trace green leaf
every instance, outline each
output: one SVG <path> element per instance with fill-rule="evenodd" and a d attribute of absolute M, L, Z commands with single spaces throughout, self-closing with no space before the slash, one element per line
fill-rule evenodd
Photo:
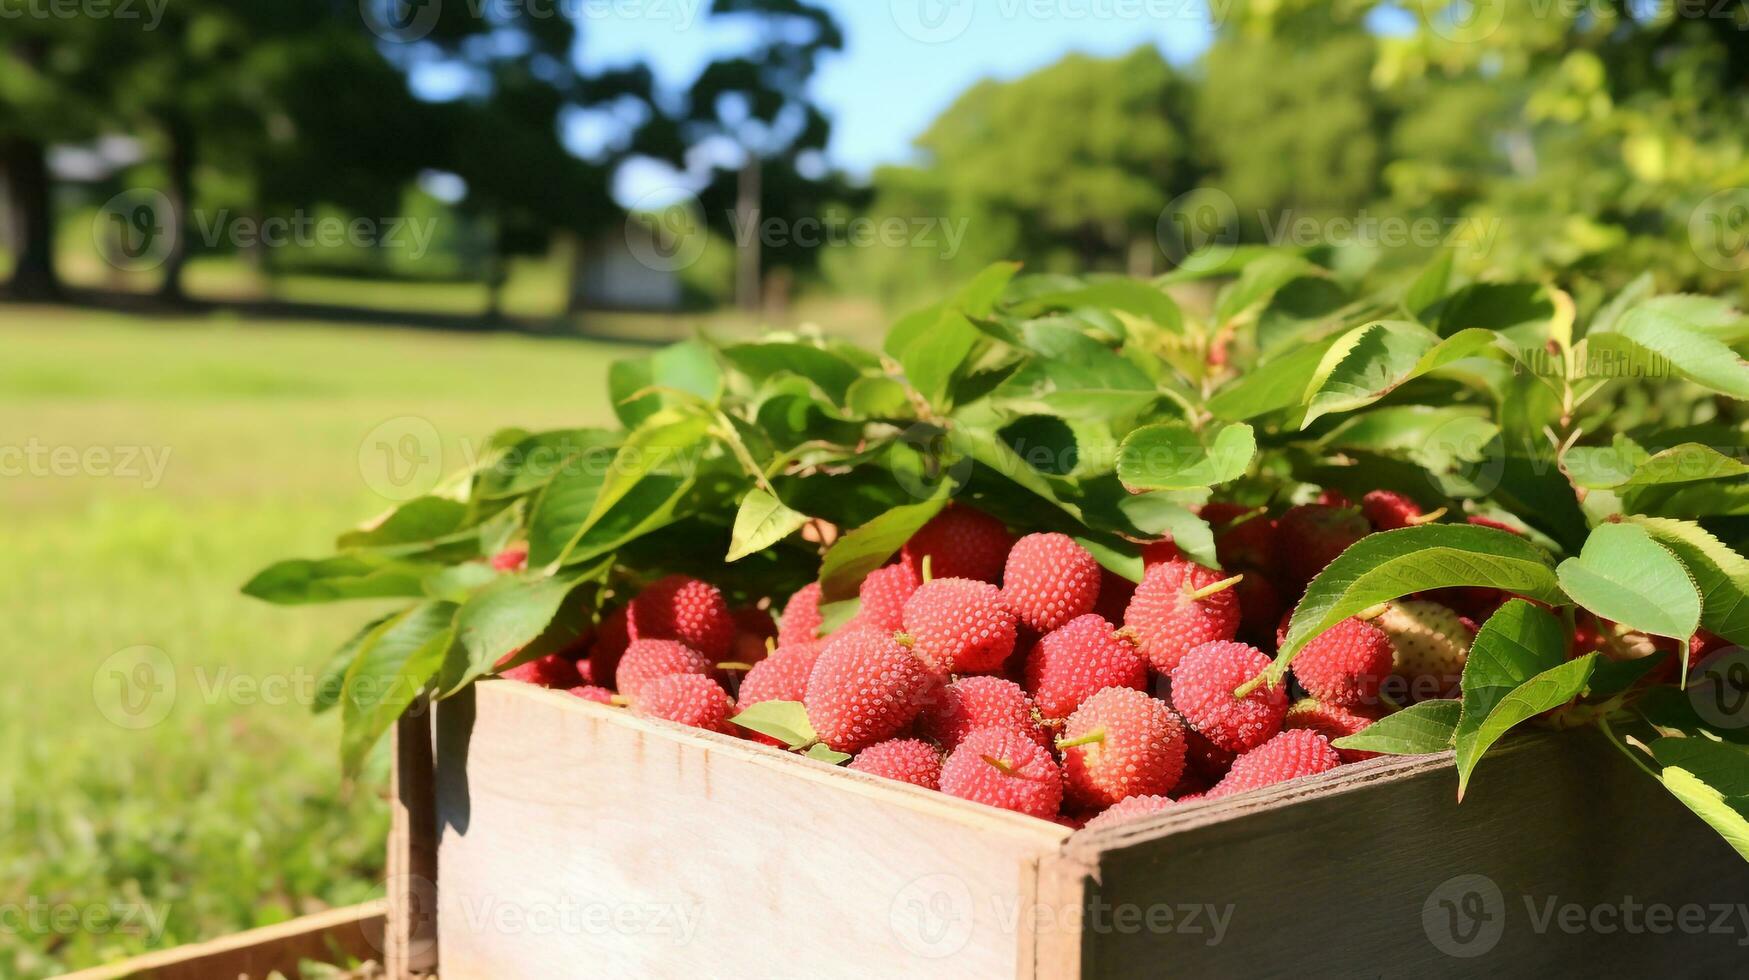
<path fill-rule="evenodd" d="M 1332 744 L 1339 749 L 1373 752 L 1390 755 L 1425 755 L 1441 752 L 1451 747 L 1461 710 L 1461 703 L 1454 699 L 1424 701 L 1375 722 L 1356 734 L 1337 739 Z"/>
<path fill-rule="evenodd" d="M 866 575 L 882 565 L 919 529 L 943 509 L 955 488 L 950 481 L 943 480 L 931 497 L 918 503 L 898 506 L 838 538 L 826 552 L 819 570 L 823 601 L 832 602 L 853 596 Z"/>
<path fill-rule="evenodd" d="M 850 386 L 862 377 L 860 370 L 853 364 L 834 353 L 809 344 L 790 342 L 764 342 L 731 345 L 723 349 L 725 357 L 754 381 L 759 382 L 781 372 L 798 374 L 814 383 L 836 403 L 844 404 Z"/>
<path fill-rule="evenodd" d="M 443 695 L 447 696 L 490 670 L 505 656 L 526 646 L 542 634 L 554 620 L 568 595 L 580 584 L 577 576 L 541 578 L 533 582 L 509 579 L 473 597 L 461 605 L 454 618 L 455 637 L 466 651 L 466 659 L 445 674 Z"/>
<path fill-rule="evenodd" d="M 1262 256 L 1245 266 L 1238 279 L 1223 289 L 1217 300 L 1215 319 L 1223 323 L 1236 317 L 1269 298 L 1278 290 L 1295 280 L 1308 275 L 1324 275 L 1326 271 L 1297 255 L 1277 253 Z"/>
<path fill-rule="evenodd" d="M 1630 439 L 1618 435 L 1611 447 L 1576 447 L 1568 452 L 1566 459 L 1576 485 L 1593 489 L 1623 489 L 1737 477 L 1749 472 L 1749 466 L 1708 446 L 1689 441 L 1651 455 Z"/>
<path fill-rule="evenodd" d="M 1211 568 L 1219 568 L 1213 535 L 1208 523 L 1163 492 L 1150 492 L 1125 496 L 1116 503 L 1119 510 L 1137 531 L 1152 537 L 1169 535 L 1178 549 L 1197 562 Z"/>
<path fill-rule="evenodd" d="M 915 409 L 906 393 L 905 387 L 890 377 L 861 377 L 847 388 L 846 405 L 850 412 L 865 418 L 910 418 L 915 416 Z"/>
<path fill-rule="evenodd" d="M 1695 522 L 1635 516 L 1627 519 L 1645 529 L 1653 538 L 1676 554 L 1693 577 L 1703 596 L 1702 624 L 1707 630 L 1738 645 L 1749 645 L 1749 560 L 1722 542 Z"/>
<path fill-rule="evenodd" d="M 851 754 L 834 750 L 823 744 L 815 744 L 808 749 L 805 754 L 807 758 L 823 762 L 832 765 L 839 765 L 853 758 Z"/>
<path fill-rule="evenodd" d="M 1722 341 L 1690 328 L 1680 318 L 1643 305 L 1627 312 L 1611 332 L 1594 332 L 1586 338 L 1584 356 L 1587 361 L 1620 362 L 1611 373 L 1629 376 L 1659 376 L 1671 371 L 1703 387 L 1739 399 L 1749 399 L 1749 364 Z"/>
<path fill-rule="evenodd" d="M 1566 662 L 1566 635 L 1558 618 L 1522 600 L 1513 600 L 1496 612 L 1478 633 L 1465 666 L 1462 681 L 1462 712 L 1455 736 L 1460 802 L 1474 770 L 1484 753 L 1513 726 L 1570 701 L 1583 690 L 1595 663 L 1595 654 Z"/>
<path fill-rule="evenodd" d="M 609 371 L 609 392 L 616 415 L 627 428 L 635 428 L 663 409 L 684 406 L 694 399 L 713 404 L 721 396 L 723 381 L 721 369 L 711 348 L 700 341 L 686 341 L 666 348 L 648 357 L 614 362 Z"/>
<path fill-rule="evenodd" d="M 1559 585 L 1572 600 L 1604 618 L 1647 633 L 1687 640 L 1699 626 L 1702 602 L 1695 580 L 1671 551 L 1657 542 L 1645 528 L 1631 524 L 1603 524 L 1592 531 L 1579 556 L 1562 561 L 1558 568 Z"/>
<path fill-rule="evenodd" d="M 497 459 L 477 472 L 472 492 L 474 499 L 489 500 L 521 495 L 538 490 L 555 479 L 572 475 L 576 471 L 604 472 L 620 438 L 620 433 L 601 429 L 567 429 L 529 435 L 509 446 Z"/>
<path fill-rule="evenodd" d="M 1284 668 L 1306 643 L 1338 622 L 1375 605 L 1416 592 L 1455 586 L 1494 587 L 1556 605 L 1563 602 L 1548 556 L 1534 544 L 1508 532 L 1475 525 L 1429 524 L 1368 535 L 1344 552 L 1317 576 L 1296 608 L 1277 661 L 1278 670 Z"/>
<path fill-rule="evenodd" d="M 732 723 L 778 740 L 791 748 L 799 748 L 816 742 L 818 737 L 801 702 L 773 700 L 754 704 L 729 719 Z"/>
<path fill-rule="evenodd" d="M 467 561 L 443 569 L 430 575 L 425 581 L 425 595 L 430 598 L 461 602 L 465 601 L 478 588 L 499 580 L 504 575 L 488 563 L 481 561 Z"/>
<path fill-rule="evenodd" d="M 278 562 L 257 574 L 242 589 L 244 594 L 276 604 L 296 604 L 330 602 L 343 600 L 422 596 L 424 579 L 444 566 L 404 561 L 367 552 L 349 554 L 316 560 L 290 560 Z"/>
<path fill-rule="evenodd" d="M 395 615 L 391 613 L 374 619 L 363 626 L 335 651 L 319 673 L 314 692 L 312 707 L 313 713 L 320 714 L 329 710 L 339 703 L 347 675 L 365 642 L 380 627 Z"/>
<path fill-rule="evenodd" d="M 1183 334 L 1183 315 L 1176 302 L 1165 292 L 1155 285 L 1127 278 L 1114 278 L 1102 280 L 1071 289 L 1038 294 L 1010 307 L 1016 316 L 1031 317 L 1050 310 L 1072 310 L 1084 307 L 1120 311 L 1139 317 L 1171 333 Z"/>
<path fill-rule="evenodd" d="M 858 596 L 846 599 L 823 603 L 819 606 L 822 621 L 816 635 L 821 636 L 829 635 L 850 622 L 861 611 L 861 601 Z"/>
<path fill-rule="evenodd" d="M 386 547 L 431 542 L 459 530 L 468 513 L 467 504 L 455 500 L 428 496 L 414 499 L 403 504 L 374 527 L 347 532 L 338 538 L 337 547 L 341 549 Z"/>
<path fill-rule="evenodd" d="M 670 507 L 687 486 L 703 459 L 712 429 L 712 419 L 702 415 L 665 413 L 653 416 L 626 438 L 601 482 L 588 515 L 558 557 L 561 562 L 587 560 L 660 519 L 664 507 Z M 597 535 L 587 548 L 584 541 L 598 525 L 605 525 L 610 533 Z M 616 512 L 622 501 L 628 505 Z"/>
<path fill-rule="evenodd" d="M 1519 349 L 1540 348 L 1548 338 L 1549 325 L 1556 315 L 1556 306 L 1547 289 L 1539 283 L 1477 283 L 1464 288 L 1451 296 L 1441 309 L 1439 331 L 1440 336 L 1452 336 L 1462 331 L 1479 328 L 1504 335 Z"/>
<path fill-rule="evenodd" d="M 1456 253 L 1454 249 L 1441 249 L 1440 255 L 1417 275 L 1404 294 L 1402 305 L 1405 311 L 1426 322 L 1425 313 L 1438 302 L 1446 297 L 1450 286 Z"/>
<path fill-rule="evenodd" d="M 1652 742 L 1648 747 L 1659 764 L 1666 767 L 1675 766 L 1688 770 L 1730 799 L 1749 803 L 1749 746 L 1714 741 L 1704 737 L 1663 737 Z"/>
<path fill-rule="evenodd" d="M 341 696 L 342 718 L 342 763 L 349 776 L 357 772 L 370 748 L 416 699 L 441 666 L 455 637 L 451 626 L 457 607 L 452 603 L 429 600 L 387 620 L 367 637 L 346 676 Z"/>
<path fill-rule="evenodd" d="M 1337 341 L 1338 337 L 1331 337 L 1295 348 L 1244 373 L 1229 383 L 1209 400 L 1207 408 L 1215 417 L 1230 421 L 1242 421 L 1302 405 L 1309 382 L 1326 354 Z"/>
<path fill-rule="evenodd" d="M 1252 427 L 1243 423 L 1211 426 L 1200 432 L 1183 423 L 1161 423 L 1136 429 L 1123 440 L 1118 452 L 1117 473 L 1124 485 L 1131 490 L 1179 490 L 1210 487 L 1233 480 L 1244 474 L 1257 450 Z"/>
<path fill-rule="evenodd" d="M 912 386 L 932 404 L 942 408 L 949 407 L 948 393 L 954 379 L 964 370 L 983 335 L 967 318 L 987 316 L 1019 267 L 1017 263 L 1000 263 L 986 268 L 951 300 L 903 318 L 888 334 L 885 348 L 900 364 Z"/>
<path fill-rule="evenodd" d="M 808 519 L 808 515 L 792 510 L 765 490 L 754 488 L 743 498 L 736 516 L 726 561 L 733 562 L 774 545 L 801 527 Z"/>
<path fill-rule="evenodd" d="M 1651 744 L 1651 750 L 1662 766 L 1660 780 L 1668 790 L 1725 839 L 1745 860 L 1749 860 L 1749 796 L 1743 785 L 1745 772 L 1749 772 L 1749 760 L 1740 747 L 1727 746 L 1697 738 L 1662 738 Z"/>
<path fill-rule="evenodd" d="M 1499 338 L 1487 330 L 1465 330 L 1443 340 L 1421 325 L 1398 321 L 1379 321 L 1348 332 L 1326 352 L 1305 392 L 1306 412 L 1302 428 L 1323 415 L 1357 409 L 1373 403 L 1408 382 L 1459 361 L 1494 350 Z"/>
<path fill-rule="evenodd" d="M 567 468 L 555 476 L 536 496 L 529 520 L 529 567 L 540 568 L 558 560 L 568 546 L 578 538 L 593 509 L 602 484 L 609 470 L 608 462 L 601 465 L 578 465 Z"/>

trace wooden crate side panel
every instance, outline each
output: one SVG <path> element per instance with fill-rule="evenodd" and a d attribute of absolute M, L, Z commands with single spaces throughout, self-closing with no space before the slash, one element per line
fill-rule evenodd
<path fill-rule="evenodd" d="M 1098 867 L 1089 891 L 1089 918 L 1105 917 L 1082 937 L 1084 977 L 1183 975 L 1311 976 L 1650 975 L 1674 969 L 1685 975 L 1725 975 L 1749 962 L 1749 926 L 1742 903 L 1749 900 L 1749 865 L 1657 785 L 1589 733 L 1523 739 L 1483 764 L 1463 804 L 1455 803 L 1455 773 L 1447 759 L 1370 762 L 1322 785 L 1312 780 L 1281 791 L 1193 807 L 1119 832 L 1076 836 L 1066 850 Z M 1690 929 L 1679 927 L 1677 915 L 1690 915 Z"/>
<path fill-rule="evenodd" d="M 1024 911 L 1038 900 L 1038 859 L 1058 852 L 1067 830 L 807 761 L 732 739 L 635 718 L 622 711 L 510 683 L 486 683 L 438 708 L 439 966 L 446 980 L 476 977 L 894 976 L 959 978 L 1032 976 L 1041 954 Z"/>
<path fill-rule="evenodd" d="M 298 966 L 303 959 L 324 963 L 380 961 L 385 943 L 386 902 L 380 901 L 319 913 L 202 943 L 190 944 L 141 956 L 107 966 L 65 975 L 61 980 L 234 980 L 240 978 L 263 980 L 276 971 L 289 978 L 300 977 Z"/>

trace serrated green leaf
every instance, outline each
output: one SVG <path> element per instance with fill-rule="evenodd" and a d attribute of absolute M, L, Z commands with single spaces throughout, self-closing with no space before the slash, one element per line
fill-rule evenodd
<path fill-rule="evenodd" d="M 636 428 L 662 410 L 686 405 L 691 398 L 713 404 L 721 395 L 723 382 L 721 369 L 711 348 L 700 341 L 686 341 L 663 349 L 648 357 L 616 361 L 609 369 L 609 393 L 616 415 L 628 429 Z"/>
<path fill-rule="evenodd" d="M 759 382 L 781 372 L 790 372 L 802 376 L 815 384 L 835 403 L 844 404 L 850 386 L 862 377 L 860 370 L 852 363 L 833 352 L 806 343 L 769 341 L 730 345 L 723 349 L 724 356 L 750 378 Z"/>
<path fill-rule="evenodd" d="M 445 566 L 406 561 L 366 552 L 361 552 L 314 560 L 290 560 L 278 562 L 261 571 L 242 587 L 244 594 L 276 604 L 304 604 L 347 600 L 423 596 L 425 578 Z"/>
<path fill-rule="evenodd" d="M 1276 664 L 1282 670 L 1308 641 L 1342 620 L 1380 603 L 1417 592 L 1455 586 L 1494 587 L 1556 605 L 1563 601 L 1548 556 L 1533 544 L 1509 532 L 1474 525 L 1431 524 L 1367 535 L 1332 562 L 1308 587 L 1294 614 Z"/>
<path fill-rule="evenodd" d="M 725 561 L 733 562 L 778 543 L 806 523 L 808 516 L 789 508 L 765 490 L 754 488 L 744 497 L 738 510 L 731 537 L 731 543 Z"/>
<path fill-rule="evenodd" d="M 1566 662 L 1566 635 L 1557 617 L 1522 600 L 1513 600 L 1496 612 L 1478 632 L 1464 669 L 1462 684 L 1462 712 L 1455 734 L 1460 800 L 1479 761 L 1489 748 L 1512 727 L 1569 701 L 1583 690 L 1596 660 L 1595 654 Z"/>
<path fill-rule="evenodd" d="M 1660 376 L 1668 369 L 1703 387 L 1739 399 L 1749 399 L 1749 363 L 1720 340 L 1690 328 L 1675 316 L 1643 305 L 1627 312 L 1610 332 L 1592 334 L 1585 339 L 1587 361 L 1621 362 L 1621 367 L 1612 372 L 1628 376 Z"/>
<path fill-rule="evenodd" d="M 314 692 L 312 707 L 313 713 L 324 713 L 339 703 L 346 676 L 365 642 L 375 631 L 396 614 L 390 613 L 373 619 L 358 630 L 336 650 L 319 673 Z"/>
<path fill-rule="evenodd" d="M 414 702 L 440 668 L 455 637 L 451 626 L 457 608 L 454 603 L 426 601 L 388 619 L 365 639 L 345 679 L 340 700 L 342 711 L 342 763 L 347 774 L 356 774 L 367 753 L 387 729 Z"/>
<path fill-rule="evenodd" d="M 1441 308 L 1438 332 L 1442 336 L 1452 336 L 1462 331 L 1479 328 L 1506 336 L 1518 349 L 1540 348 L 1549 337 L 1549 325 L 1556 314 L 1556 307 L 1546 287 L 1539 283 L 1521 282 L 1517 283 L 1477 283 L 1466 287 L 1451 296 Z"/>
<path fill-rule="evenodd" d="M 1627 519 L 1646 530 L 1653 538 L 1676 554 L 1693 577 L 1703 595 L 1702 626 L 1735 644 L 1749 645 L 1749 560 L 1722 542 L 1695 522 L 1636 516 Z"/>
<path fill-rule="evenodd" d="M 1350 411 L 1370 405 L 1410 381 L 1446 367 L 1458 361 L 1495 350 L 1499 337 L 1487 330 L 1466 330 L 1442 339 L 1421 325 L 1399 321 L 1380 321 L 1357 328 L 1337 340 L 1321 360 L 1304 394 L 1306 410 L 1302 428 L 1326 414 Z"/>
<path fill-rule="evenodd" d="M 432 542 L 460 529 L 469 511 L 465 503 L 445 498 L 425 496 L 406 502 L 373 527 L 351 531 L 339 536 L 336 546 L 341 549 L 389 547 Z"/>
<path fill-rule="evenodd" d="M 1462 705 L 1456 698 L 1424 701 L 1375 722 L 1356 734 L 1337 739 L 1331 744 L 1340 749 L 1373 752 L 1390 755 L 1425 755 L 1441 752 L 1451 747 Z"/>
<path fill-rule="evenodd" d="M 1215 417 L 1230 421 L 1243 421 L 1302 405 L 1308 385 L 1323 359 L 1339 338 L 1329 337 L 1316 342 L 1295 348 L 1279 356 L 1267 360 L 1231 381 L 1209 400 L 1207 408 Z"/>
<path fill-rule="evenodd" d="M 1117 474 L 1124 485 L 1134 491 L 1159 490 L 1180 490 L 1211 487 L 1231 481 L 1243 475 L 1256 454 L 1256 442 L 1252 428 L 1245 423 L 1217 424 L 1199 432 L 1184 423 L 1163 423 L 1141 427 L 1130 433 L 1118 448 Z"/>
<path fill-rule="evenodd" d="M 852 597 L 867 574 L 884 564 L 919 529 L 944 508 L 954 489 L 950 481 L 943 481 L 930 498 L 917 503 L 896 507 L 838 538 L 827 551 L 822 561 L 819 578 L 823 601 L 830 602 Z"/>
<path fill-rule="evenodd" d="M 569 429 L 532 434 L 505 448 L 499 457 L 476 473 L 472 493 L 475 499 L 489 500 L 515 496 L 538 490 L 553 480 L 577 470 L 604 471 L 620 439 L 620 433 L 602 429 Z"/>
<path fill-rule="evenodd" d="M 790 748 L 799 748 L 817 741 L 817 735 L 801 702 L 772 700 L 754 704 L 729 719 L 732 723 L 778 740 Z"/>
<path fill-rule="evenodd" d="M 1741 857 L 1749 861 L 1749 817 L 1745 813 L 1743 798 L 1728 799 L 1721 791 L 1686 769 L 1672 766 L 1663 769 L 1659 778 L 1666 789 L 1724 838 Z"/>
<path fill-rule="evenodd" d="M 1697 584 L 1674 554 L 1656 541 L 1644 527 L 1631 524 L 1604 524 L 1593 530 L 1578 557 L 1564 560 L 1558 567 L 1559 585 L 1571 599 L 1599 616 L 1644 632 L 1686 641 L 1699 626 L 1702 604 Z"/>
<path fill-rule="evenodd" d="M 1217 300 L 1215 315 L 1217 322 L 1229 321 L 1269 298 L 1280 288 L 1301 277 L 1325 275 L 1326 271 L 1298 255 L 1281 253 L 1262 255 L 1246 265 L 1236 280 L 1223 289 Z"/>
<path fill-rule="evenodd" d="M 1121 311 L 1141 318 L 1170 333 L 1183 334 L 1183 314 L 1170 296 L 1156 285 L 1125 278 L 1112 278 L 1080 285 L 1073 288 L 1041 293 L 1014 304 L 1012 311 L 1017 316 L 1030 317 L 1049 310 L 1071 310 L 1085 307 Z"/>
<path fill-rule="evenodd" d="M 427 578 L 425 582 L 425 593 L 428 597 L 463 603 L 476 589 L 500 579 L 503 575 L 487 563 L 479 561 L 469 561 L 442 569 Z"/>
<path fill-rule="evenodd" d="M 1708 446 L 1690 442 L 1671 447 L 1654 454 L 1647 453 L 1630 439 L 1618 437 L 1612 447 L 1576 447 L 1567 454 L 1568 468 L 1577 485 L 1593 489 L 1621 489 L 1731 478 L 1749 474 L 1749 466 Z"/>
<path fill-rule="evenodd" d="M 1118 501 L 1118 508 L 1135 529 L 1150 537 L 1170 536 L 1178 550 L 1199 563 L 1211 568 L 1219 568 L 1213 534 L 1207 522 L 1162 491 L 1129 495 Z"/>
<path fill-rule="evenodd" d="M 455 616 L 455 635 L 466 654 L 466 658 L 446 673 L 443 686 L 445 696 L 493 669 L 503 657 L 525 647 L 543 633 L 554 620 L 567 597 L 581 580 L 574 575 L 538 579 L 532 582 L 509 579 L 471 598 L 460 606 Z"/>

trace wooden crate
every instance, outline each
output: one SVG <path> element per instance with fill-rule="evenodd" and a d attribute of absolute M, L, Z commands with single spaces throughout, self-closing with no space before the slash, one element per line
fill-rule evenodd
<path fill-rule="evenodd" d="M 1743 964 L 1749 947 L 1749 866 L 1656 785 L 1586 733 L 1518 738 L 1482 765 L 1467 801 L 1458 807 L 1450 756 L 1377 760 L 1257 792 L 1182 807 L 1112 829 L 1085 833 L 818 763 L 733 738 L 678 727 L 527 685 L 491 680 L 437 707 L 434 796 L 420 800 L 419 780 L 401 772 L 410 811 L 435 813 L 435 904 L 391 921 L 391 931 L 428 934 L 410 941 L 447 980 L 502 977 L 711 976 L 1025 978 L 1239 975 L 1457 976 L 1486 971 L 1720 972 Z M 429 853 L 415 832 L 397 846 Z"/>
<path fill-rule="evenodd" d="M 200 943 L 189 944 L 62 976 L 59 980 L 265 980 L 276 974 L 290 980 L 300 980 L 300 963 L 382 962 L 387 902 L 378 901 L 330 910 Z"/>

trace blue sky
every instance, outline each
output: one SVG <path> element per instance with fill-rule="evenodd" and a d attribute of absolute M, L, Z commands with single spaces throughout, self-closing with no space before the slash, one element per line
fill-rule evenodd
<path fill-rule="evenodd" d="M 983 77 L 1013 78 L 1054 62 L 1071 51 L 1114 56 L 1146 43 L 1157 46 L 1173 61 L 1190 61 L 1209 43 L 1208 14 L 1202 0 L 820 0 L 837 16 L 846 36 L 846 50 L 823 65 L 815 80 L 816 96 L 832 116 L 834 128 L 827 154 L 833 164 L 861 176 L 880 164 L 908 159 L 911 141 L 966 88 Z M 682 90 L 717 52 L 736 49 L 745 38 L 730 25 L 708 22 L 709 0 L 571 0 L 580 14 L 584 64 L 593 69 L 645 59 L 667 89 Z"/>

